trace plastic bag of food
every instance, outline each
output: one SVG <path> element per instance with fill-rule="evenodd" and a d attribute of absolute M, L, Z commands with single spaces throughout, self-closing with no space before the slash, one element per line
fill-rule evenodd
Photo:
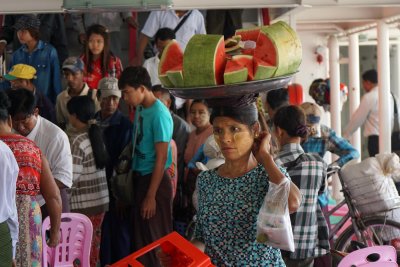
<path fill-rule="evenodd" d="M 286 179 L 278 185 L 270 182 L 269 190 L 264 199 L 264 201 L 257 218 L 257 241 L 266 245 L 284 250 L 294 252 L 294 241 L 288 206 L 288 198 L 290 187 L 290 179 Z"/>

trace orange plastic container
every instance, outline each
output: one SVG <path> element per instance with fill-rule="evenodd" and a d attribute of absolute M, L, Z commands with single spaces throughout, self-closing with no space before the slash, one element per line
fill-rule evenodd
<path fill-rule="evenodd" d="M 171 255 L 172 259 L 172 267 L 215 267 L 211 263 L 211 261 L 209 257 L 176 232 L 172 232 L 172 233 L 152 243 L 130 255 L 119 261 L 111 265 L 113 267 L 140 267 L 145 266 L 136 259 L 143 255 L 158 247 L 160 247 L 165 252 Z"/>

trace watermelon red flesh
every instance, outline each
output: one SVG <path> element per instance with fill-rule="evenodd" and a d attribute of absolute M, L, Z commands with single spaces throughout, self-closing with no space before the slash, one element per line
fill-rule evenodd
<path fill-rule="evenodd" d="M 264 32 L 261 32 L 258 37 L 256 48 L 254 51 L 254 57 L 259 59 L 273 66 L 276 66 L 276 52 L 274 44 L 272 42 L 267 36 Z"/>
<path fill-rule="evenodd" d="M 247 55 L 236 55 L 232 57 L 232 61 L 234 61 L 239 64 L 239 65 L 247 68 L 248 70 L 248 75 L 247 80 L 250 81 L 254 79 L 253 62 L 253 56 Z"/>
<path fill-rule="evenodd" d="M 172 69 L 179 65 L 182 66 L 183 60 L 183 53 L 178 42 L 176 40 L 172 40 L 164 49 L 160 59 L 159 68 L 159 75 L 166 74 L 167 71 Z"/>
<path fill-rule="evenodd" d="M 192 87 L 211 86 L 223 84 L 223 77 L 226 60 L 224 40 L 222 35 L 211 35 L 197 34 L 192 37 L 187 45 L 184 53 L 183 66 L 184 83 L 185 87 Z"/>
<path fill-rule="evenodd" d="M 239 35 L 240 36 L 242 41 L 246 41 L 249 40 L 253 41 L 257 41 L 259 33 L 260 33 L 261 28 L 260 27 L 256 27 L 254 28 L 246 29 L 242 29 L 236 30 L 235 35 Z"/>

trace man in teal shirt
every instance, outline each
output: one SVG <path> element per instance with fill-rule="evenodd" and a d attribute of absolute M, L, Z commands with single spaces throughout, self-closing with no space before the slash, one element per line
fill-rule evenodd
<path fill-rule="evenodd" d="M 170 179 L 166 171 L 172 162 L 172 156 L 170 142 L 172 138 L 173 128 L 172 118 L 168 109 L 161 101 L 156 98 L 151 90 L 151 82 L 150 77 L 146 69 L 142 67 L 127 67 L 122 73 L 119 80 L 118 85 L 122 92 L 122 96 L 127 104 L 136 107 L 133 138 L 134 150 L 132 164 L 132 168 L 134 172 L 134 190 L 135 204 L 133 208 L 133 216 L 134 226 L 133 239 L 134 250 L 138 250 L 147 245 L 166 235 L 172 231 L 172 189 Z M 144 266 L 161 266 L 154 252 L 147 254 L 140 259 Z"/>

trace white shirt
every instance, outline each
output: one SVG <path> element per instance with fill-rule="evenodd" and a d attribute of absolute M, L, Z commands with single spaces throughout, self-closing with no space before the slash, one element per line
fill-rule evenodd
<path fill-rule="evenodd" d="M 0 207 L 0 223 L 7 222 L 10 232 L 12 240 L 13 256 L 15 259 L 16 246 L 18 239 L 19 227 L 18 220 L 18 216 L 16 204 L 16 185 L 17 177 L 19 172 L 19 168 L 13 153 L 11 150 L 4 142 L 0 141 Z"/>
<path fill-rule="evenodd" d="M 359 106 L 352 116 L 347 126 L 346 127 L 343 136 L 348 139 L 360 126 L 364 125 L 364 136 L 367 137 L 373 135 L 379 135 L 379 91 L 378 87 L 374 87 L 371 91 L 363 95 Z M 391 95 L 390 100 L 390 107 L 391 112 L 390 114 L 391 122 L 393 128 L 394 108 L 393 101 L 393 97 Z"/>
<path fill-rule="evenodd" d="M 27 138 L 35 142 L 49 162 L 50 169 L 55 179 L 59 181 L 67 187 L 70 188 L 72 185 L 73 176 L 72 171 L 72 156 L 68 137 L 64 131 L 53 123 L 39 116 L 38 115 L 36 124 L 32 131 L 28 134 Z M 41 196 L 38 196 L 38 201 L 41 206 L 45 203 Z"/>
<path fill-rule="evenodd" d="M 56 101 L 56 120 L 58 125 L 60 125 L 65 124 L 69 126 L 68 116 L 69 114 L 67 109 L 67 105 L 68 101 L 72 98 L 69 94 L 69 87 L 68 87 L 64 90 L 57 96 Z M 100 105 L 98 101 L 96 96 L 97 90 L 91 90 L 92 94 L 93 101 L 94 99 L 96 112 L 100 109 Z M 84 82 L 84 87 L 80 94 L 80 96 L 87 95 L 89 94 L 89 90 L 90 90 L 89 86 L 85 83 Z"/>
<path fill-rule="evenodd" d="M 148 72 L 151 79 L 152 86 L 161 84 L 161 82 L 158 76 L 158 68 L 160 60 L 158 56 L 159 56 L 158 52 L 154 57 L 149 58 L 144 61 L 143 66 Z"/>
<path fill-rule="evenodd" d="M 180 18 L 177 16 L 174 10 L 167 10 L 165 11 L 152 11 L 149 16 L 141 32 L 142 33 L 150 38 L 154 36 L 159 29 L 167 27 L 173 30 L 178 24 L 186 14 Z M 195 34 L 205 34 L 206 32 L 205 28 L 204 17 L 198 10 L 194 9 L 190 14 L 190 15 L 184 23 L 176 33 L 176 39 L 184 50 L 191 37 Z"/>

